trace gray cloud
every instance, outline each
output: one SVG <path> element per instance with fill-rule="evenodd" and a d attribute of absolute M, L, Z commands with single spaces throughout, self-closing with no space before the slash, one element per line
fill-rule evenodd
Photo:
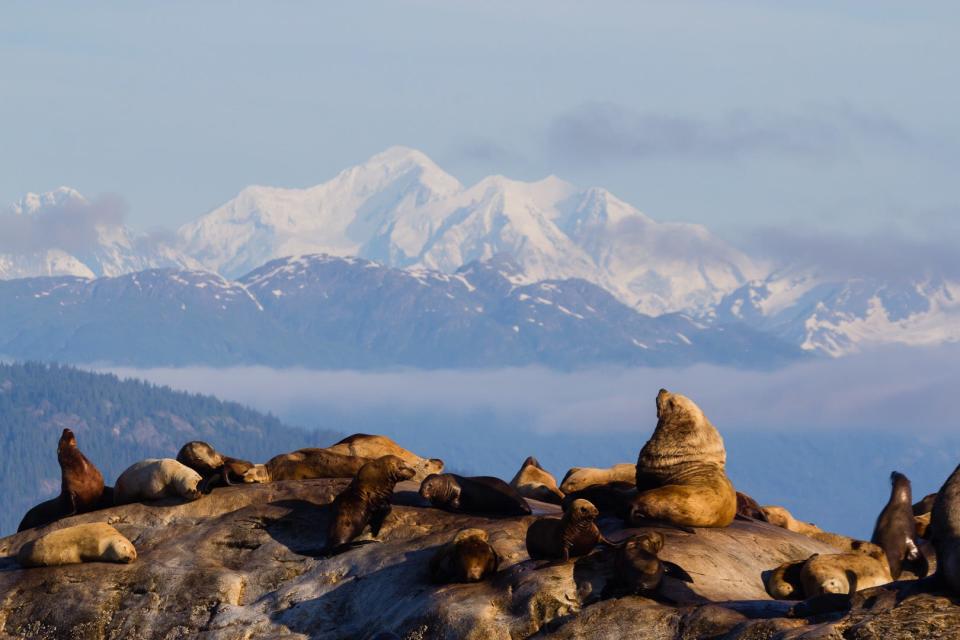
<path fill-rule="evenodd" d="M 69 252 L 82 251 L 95 246 L 97 242 L 97 225 L 120 225 L 126 217 L 127 207 L 122 197 L 112 194 L 104 194 L 89 200 L 69 198 L 60 203 L 45 206 L 33 214 L 19 214 L 12 212 L 0 212 L 0 252 L 19 253 L 29 253 L 56 248 Z"/>
<path fill-rule="evenodd" d="M 585 104 L 554 119 L 547 127 L 546 138 L 548 151 L 572 163 L 604 163 L 672 157 L 712 160 L 724 160 L 756 155 L 781 155 L 816 160 L 830 159 L 853 149 L 877 145 L 899 148 L 913 147 L 922 143 L 919 137 L 904 125 L 890 118 L 846 109 L 825 109 L 802 115 L 764 113 L 748 110 L 733 111 L 712 119 L 661 113 L 634 111 L 613 103 L 602 102 Z"/>

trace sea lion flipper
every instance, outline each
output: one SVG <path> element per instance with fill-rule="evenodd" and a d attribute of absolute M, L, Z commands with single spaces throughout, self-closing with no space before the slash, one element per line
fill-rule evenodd
<path fill-rule="evenodd" d="M 681 567 L 673 562 L 661 560 L 664 570 L 665 575 L 678 580 L 689 583 L 694 583 L 693 577 Z"/>
<path fill-rule="evenodd" d="M 599 538 L 599 543 L 604 544 L 612 548 L 618 549 L 624 546 L 626 542 L 626 539 L 616 542 L 610 540 L 601 534 Z"/>

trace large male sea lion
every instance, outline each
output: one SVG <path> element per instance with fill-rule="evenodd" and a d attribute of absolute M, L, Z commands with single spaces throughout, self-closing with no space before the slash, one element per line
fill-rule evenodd
<path fill-rule="evenodd" d="M 244 473 L 254 466 L 251 462 L 224 455 L 216 451 L 210 444 L 200 441 L 191 441 L 182 446 L 175 460 L 198 472 L 203 479 L 201 489 L 203 493 L 207 493 L 216 486 L 228 485 L 238 482 L 242 482 Z"/>
<path fill-rule="evenodd" d="M 165 458 L 163 459 L 147 459 L 136 463 L 127 468 L 118 478 L 114 488 L 114 500 L 117 505 L 133 502 L 157 500 L 167 497 L 178 496 L 188 500 L 195 500 L 201 497 L 199 486 L 202 479 L 199 473 L 173 459 Z"/>
<path fill-rule="evenodd" d="M 526 535 L 526 546 L 529 556 L 533 559 L 560 559 L 567 561 L 572 557 L 585 555 L 594 549 L 600 542 L 616 547 L 620 545 L 608 541 L 602 534 L 594 521 L 599 514 L 595 506 L 585 500 L 575 500 L 560 518 L 546 517 L 537 518 L 528 528 Z"/>
<path fill-rule="evenodd" d="M 939 581 L 951 588 L 954 593 L 960 594 L 960 466 L 958 466 L 948 478 L 937 494 L 931 513 L 932 542 L 936 550 L 937 560 L 936 575 Z"/>
<path fill-rule="evenodd" d="M 489 542 L 489 536 L 484 529 L 461 529 L 450 543 L 442 546 L 432 558 L 429 565 L 432 582 L 441 584 L 478 582 L 495 573 L 499 564 L 499 556 Z"/>
<path fill-rule="evenodd" d="M 378 536 L 381 526 L 391 510 L 391 500 L 396 483 L 402 480 L 408 480 L 414 477 L 414 470 L 405 464 L 398 456 L 387 455 L 366 463 L 360 468 L 348 487 L 336 497 L 333 503 L 333 515 L 328 534 L 327 551 L 334 551 L 342 547 L 361 534 L 365 527 L 369 524 L 373 537 Z"/>
<path fill-rule="evenodd" d="M 723 439 L 697 405 L 690 398 L 661 389 L 656 399 L 658 423 L 653 434 L 640 452 L 636 470 L 637 495 L 631 507 L 630 520 L 632 524 L 642 523 L 645 519 L 653 519 L 691 527 L 726 527 L 734 520 L 737 507 L 736 493 L 724 470 L 726 457 Z"/>
<path fill-rule="evenodd" d="M 564 495 L 596 485 L 602 485 L 616 482 L 634 484 L 636 475 L 636 465 L 632 463 L 622 463 L 606 468 L 573 467 L 565 475 L 559 488 Z"/>
<path fill-rule="evenodd" d="M 535 457 L 529 456 L 524 462 L 519 470 L 510 483 L 523 497 L 551 504 L 561 504 L 564 494 L 559 490 L 555 478 L 542 467 Z"/>
<path fill-rule="evenodd" d="M 136 559 L 137 553 L 132 543 L 113 527 L 105 523 L 88 523 L 64 528 L 46 534 L 23 545 L 17 555 L 17 561 L 21 566 L 30 567 L 53 566 L 86 562 L 105 562 L 130 563 Z"/>
<path fill-rule="evenodd" d="M 400 446 L 388 437 L 380 435 L 354 434 L 327 448 L 331 452 L 374 459 L 387 455 L 393 455 L 399 457 L 404 463 L 415 471 L 413 481 L 421 481 L 430 474 L 442 472 L 444 467 L 443 461 L 435 458 L 424 458 Z"/>
<path fill-rule="evenodd" d="M 243 474 L 243 482 L 248 483 L 261 483 L 322 478 L 344 478 L 353 477 L 371 458 L 352 455 L 320 448 L 307 448 L 275 456 L 263 465 L 255 464 Z"/>
<path fill-rule="evenodd" d="M 76 438 L 72 430 L 65 428 L 59 440 L 57 452 L 58 461 L 61 468 L 61 492 L 59 496 L 39 504 L 29 510 L 18 527 L 19 531 L 50 523 L 61 518 L 94 510 L 102 507 L 101 501 L 104 491 L 104 483 L 102 474 L 79 449 Z"/>
<path fill-rule="evenodd" d="M 505 516 L 522 516 L 531 514 L 531 508 L 518 491 L 499 478 L 487 476 L 466 477 L 455 474 L 430 474 L 421 484 L 419 492 L 421 496 L 431 502 L 433 506 L 461 512 Z"/>
<path fill-rule="evenodd" d="M 884 551 L 892 577 L 898 580 L 902 571 L 902 566 L 905 561 L 915 561 L 923 558 L 917 547 L 917 536 L 912 507 L 911 485 L 909 479 L 904 475 L 894 471 L 891 475 L 891 493 L 886 505 L 879 515 L 870 541 L 880 546 Z M 926 575 L 925 566 L 920 572 Z"/>

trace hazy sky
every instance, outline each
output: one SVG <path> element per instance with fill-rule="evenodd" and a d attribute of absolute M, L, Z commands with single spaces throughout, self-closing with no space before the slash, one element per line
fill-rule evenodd
<path fill-rule="evenodd" d="M 751 228 L 794 225 L 823 230 L 957 237 L 960 196 L 955 167 L 960 156 L 959 6 L 955 3 L 706 1 L 702 2 L 461 2 L 447 1 L 314 3 L 301 2 L 3 3 L 0 15 L 0 203 L 65 184 L 89 194 L 115 193 L 127 200 L 130 224 L 141 229 L 176 226 L 217 206 L 250 183 L 305 187 L 326 180 L 342 169 L 396 143 L 420 148 L 465 183 L 492 172 L 530 180 L 554 173 L 582 185 L 604 185 L 658 219 L 697 221 L 735 240 Z"/>

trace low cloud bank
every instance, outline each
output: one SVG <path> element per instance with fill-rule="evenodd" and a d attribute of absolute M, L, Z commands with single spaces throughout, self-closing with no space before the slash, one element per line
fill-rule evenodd
<path fill-rule="evenodd" d="M 0 211 L 0 252 L 17 253 L 29 253 L 55 248 L 70 252 L 84 251 L 95 247 L 98 242 L 98 226 L 103 225 L 113 226 L 122 224 L 126 216 L 127 206 L 122 198 L 113 194 L 104 194 L 89 200 L 78 198 L 68 198 L 58 203 L 46 204 L 33 214 Z"/>

